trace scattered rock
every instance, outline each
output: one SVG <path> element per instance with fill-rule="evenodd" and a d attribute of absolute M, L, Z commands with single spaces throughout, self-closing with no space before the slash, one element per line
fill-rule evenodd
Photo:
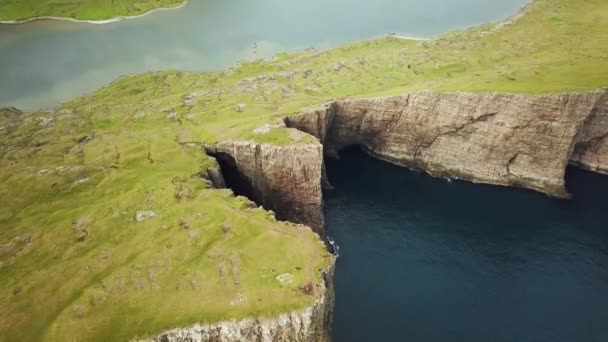
<path fill-rule="evenodd" d="M 246 200 L 242 202 L 241 208 L 244 209 L 249 209 L 249 210 L 258 208 L 258 205 L 254 202 L 246 198 Z"/>
<path fill-rule="evenodd" d="M 7 242 L 0 244 L 0 257 L 7 255 L 13 255 L 17 254 L 27 247 L 32 241 L 32 235 L 21 235 L 23 236 L 18 236 L 14 238 Z"/>
<path fill-rule="evenodd" d="M 204 94 L 198 93 L 188 93 L 190 94 L 186 94 L 183 99 L 183 103 L 184 105 L 188 105 L 192 104 L 195 100 L 203 95 Z"/>
<path fill-rule="evenodd" d="M 238 294 L 236 298 L 231 301 L 230 304 L 231 306 L 240 305 L 241 305 L 247 302 L 248 300 L 248 299 L 245 295 L 241 294 Z"/>
<path fill-rule="evenodd" d="M 237 104 L 235 108 L 236 111 L 239 112 L 244 112 L 244 109 L 245 111 L 247 105 L 240 103 L 242 104 Z"/>
<path fill-rule="evenodd" d="M 86 178 L 82 178 L 75 181 L 70 185 L 70 189 L 71 189 L 79 185 L 86 183 L 90 180 L 89 178 L 85 177 Z"/>
<path fill-rule="evenodd" d="M 224 234 L 226 234 L 230 233 L 231 229 L 232 229 L 231 225 L 226 222 L 224 222 L 221 227 Z"/>
<path fill-rule="evenodd" d="M 305 69 L 303 76 L 305 79 L 309 77 L 309 76 L 313 74 L 313 70 L 311 69 L 307 69 L 306 71 Z"/>
<path fill-rule="evenodd" d="M 60 167 L 56 167 L 55 170 L 58 174 L 62 175 L 68 173 L 76 173 L 84 171 L 86 168 L 83 166 L 58 166 Z"/>
<path fill-rule="evenodd" d="M 21 235 L 23 236 L 19 236 L 14 239 L 18 244 L 24 246 L 29 245 L 32 241 L 32 236 L 30 235 Z"/>
<path fill-rule="evenodd" d="M 198 290 L 200 287 L 199 281 L 195 277 L 191 277 L 190 280 L 190 284 L 193 290 Z"/>
<path fill-rule="evenodd" d="M 91 141 L 94 137 L 91 135 L 85 135 L 78 138 L 74 139 L 74 141 L 80 144 L 85 144 Z"/>
<path fill-rule="evenodd" d="M 240 285 L 240 266 L 241 264 L 239 256 L 237 254 L 233 254 L 230 256 L 230 260 L 232 267 L 232 274 L 235 285 Z"/>
<path fill-rule="evenodd" d="M 226 282 L 226 277 L 228 273 L 228 269 L 226 264 L 223 261 L 218 264 L 218 269 L 220 277 L 221 282 L 224 283 Z"/>
<path fill-rule="evenodd" d="M 88 230 L 84 229 L 79 232 L 78 231 L 77 239 L 75 239 L 79 242 L 84 242 L 87 238 L 89 234 Z"/>
<path fill-rule="evenodd" d="M 103 303 L 107 298 L 107 297 L 106 293 L 96 291 L 90 296 L 89 300 L 89 304 L 93 307 L 97 306 Z"/>
<path fill-rule="evenodd" d="M 338 63 L 333 64 L 332 68 L 334 72 L 339 72 L 344 66 L 345 68 L 345 62 L 343 61 L 341 61 Z"/>
<path fill-rule="evenodd" d="M 285 285 L 289 284 L 293 282 L 293 276 L 289 273 L 284 273 L 275 277 L 275 278 L 281 285 Z"/>
<path fill-rule="evenodd" d="M 276 76 L 280 77 L 284 77 L 288 79 L 290 79 L 294 77 L 297 73 L 296 71 L 291 70 L 289 71 L 282 71 L 277 73 Z"/>
<path fill-rule="evenodd" d="M 266 134 L 270 132 L 273 128 L 273 126 L 269 124 L 265 124 L 255 129 L 254 132 L 256 134 Z"/>
<path fill-rule="evenodd" d="M 146 211 L 138 211 L 136 214 L 135 218 L 137 222 L 139 222 L 152 217 L 156 217 L 156 213 L 154 211 L 150 210 Z"/>
<path fill-rule="evenodd" d="M 49 117 L 43 117 L 39 118 L 38 122 L 38 126 L 43 127 L 50 128 L 54 124 L 54 120 L 52 117 L 48 116 Z"/>
<path fill-rule="evenodd" d="M 86 316 L 87 312 L 86 308 L 82 305 L 75 305 L 73 308 L 74 316 L 75 318 L 82 319 Z"/>
<path fill-rule="evenodd" d="M 197 231 L 193 230 L 189 230 L 188 233 L 189 238 L 192 239 L 197 239 L 199 237 L 199 233 Z"/>
<path fill-rule="evenodd" d="M 163 113 L 167 119 L 173 120 L 177 119 L 177 112 L 175 108 L 171 108 L 169 109 L 163 110 Z"/>
<path fill-rule="evenodd" d="M 76 231 L 80 231 L 87 228 L 92 222 L 93 221 L 91 218 L 87 217 L 82 217 L 80 218 L 79 218 L 73 222 L 73 227 Z"/>
<path fill-rule="evenodd" d="M 15 295 L 15 296 L 22 292 L 23 288 L 21 285 L 18 285 L 13 291 L 13 295 Z"/>
<path fill-rule="evenodd" d="M 42 169 L 38 171 L 37 175 L 40 176 L 44 176 L 50 173 L 52 171 L 48 169 Z"/>
<path fill-rule="evenodd" d="M 307 87 L 304 89 L 306 93 L 311 94 L 319 94 L 323 92 L 323 89 L 322 89 L 318 87 Z"/>
<path fill-rule="evenodd" d="M 192 197 L 192 189 L 189 187 L 185 185 L 180 184 L 179 186 L 178 184 L 178 189 L 176 195 L 176 199 L 180 200 L 189 199 Z"/>
<path fill-rule="evenodd" d="M 178 223 L 180 227 L 186 230 L 190 229 L 191 227 L 189 223 L 184 219 L 182 218 L 181 220 L 180 218 Z"/>
<path fill-rule="evenodd" d="M 289 137 L 290 137 L 292 141 L 296 142 L 299 141 L 307 135 L 303 132 L 298 130 L 292 129 L 293 130 L 289 130 Z"/>

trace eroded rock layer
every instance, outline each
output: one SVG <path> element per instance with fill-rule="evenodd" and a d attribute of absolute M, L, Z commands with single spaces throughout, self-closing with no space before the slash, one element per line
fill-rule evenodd
<path fill-rule="evenodd" d="M 577 143 L 571 158 L 572 163 L 586 169 L 597 172 L 608 174 L 608 91 L 606 91 L 600 99 L 585 122 L 577 140 Z"/>
<path fill-rule="evenodd" d="M 263 342 L 316 341 L 321 342 L 330 341 L 330 326 L 334 302 L 333 278 L 334 268 L 333 263 L 324 274 L 324 282 L 314 289 L 314 293 L 318 298 L 313 304 L 304 309 L 284 314 L 271 318 L 253 318 L 221 322 L 213 324 L 197 324 L 190 327 L 180 328 L 166 331 L 153 338 L 140 340 L 138 342 L 238 342 L 242 341 Z"/>
<path fill-rule="evenodd" d="M 265 208 L 274 211 L 278 220 L 287 220 L 308 225 L 323 236 L 322 193 L 321 181 L 323 172 L 323 147 L 318 142 L 285 146 L 279 146 L 241 141 L 227 141 L 206 147 L 207 152 L 216 157 L 222 166 L 222 172 L 227 184 L 237 192 L 247 196 Z"/>
<path fill-rule="evenodd" d="M 305 131 L 318 137 L 325 146 L 325 152 L 330 154 L 347 146 L 360 145 L 370 154 L 397 164 L 423 170 L 435 176 L 457 178 L 476 182 L 528 188 L 559 197 L 567 196 L 564 179 L 565 170 L 571 156 L 574 162 L 592 170 L 604 171 L 608 170 L 608 146 L 607 91 L 532 96 L 511 94 L 485 93 L 447 93 L 422 91 L 395 97 L 335 101 L 321 108 L 285 118 L 287 126 Z"/>

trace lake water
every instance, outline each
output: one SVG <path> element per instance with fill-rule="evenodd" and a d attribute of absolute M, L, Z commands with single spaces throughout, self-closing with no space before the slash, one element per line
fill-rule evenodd
<path fill-rule="evenodd" d="M 373 159 L 354 149 L 342 154 L 342 161 L 328 161 L 329 178 L 336 190 L 327 193 L 325 206 L 327 231 L 340 247 L 335 279 L 336 301 L 333 328 L 334 342 L 385 341 L 431 342 L 435 341 L 500 342 L 562 342 L 608 342 L 608 207 L 606 200 L 608 177 L 574 169 L 569 170 L 567 178 L 568 188 L 574 195 L 574 200 L 559 200 L 529 191 L 438 179 Z"/>
<path fill-rule="evenodd" d="M 277 52 L 299 50 L 311 47 L 322 49 L 345 43 L 395 32 L 418 37 L 431 37 L 450 30 L 502 19 L 516 12 L 527 0 L 373 0 L 255 0 L 192 0 L 186 7 L 178 10 L 157 12 L 145 17 L 104 25 L 80 24 L 56 21 L 43 21 L 20 25 L 0 25 L 0 106 L 15 106 L 25 109 L 34 109 L 53 106 L 95 89 L 123 75 L 155 70 L 174 69 L 204 71 L 224 69 L 244 60 L 270 57 Z"/>

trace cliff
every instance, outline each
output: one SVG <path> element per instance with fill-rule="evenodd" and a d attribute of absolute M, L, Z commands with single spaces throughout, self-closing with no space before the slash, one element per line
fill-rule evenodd
<path fill-rule="evenodd" d="M 587 118 L 579 135 L 577 141 L 576 146 L 570 159 L 571 163 L 585 169 L 601 173 L 608 174 L 608 91 L 606 91 L 600 99 L 595 107 Z"/>
<path fill-rule="evenodd" d="M 247 196 L 266 209 L 274 211 L 278 220 L 286 220 L 307 225 L 323 236 L 322 192 L 321 182 L 323 171 L 323 146 L 317 142 L 313 143 L 281 146 L 242 141 L 227 141 L 206 147 L 206 152 L 217 159 L 222 169 L 226 185 L 234 190 L 236 194 Z"/>
<path fill-rule="evenodd" d="M 148 339 L 138 340 L 140 342 L 192 342 L 196 341 L 217 342 L 238 342 L 243 341 L 264 342 L 310 341 L 321 342 L 330 341 L 330 325 L 334 303 L 333 275 L 334 271 L 333 263 L 324 274 L 324 282 L 320 287 L 308 289 L 319 297 L 313 304 L 305 309 L 279 315 L 272 318 L 252 318 L 228 321 L 212 324 L 197 324 L 190 327 L 173 329 L 162 333 L 157 336 Z"/>
<path fill-rule="evenodd" d="M 604 91 L 533 96 L 499 93 L 449 93 L 422 91 L 394 97 L 334 101 L 321 108 L 285 118 L 287 126 L 302 130 L 318 137 L 325 147 L 325 153 L 329 154 L 351 145 L 359 145 L 370 154 L 393 163 L 425 171 L 434 176 L 456 178 L 475 182 L 528 188 L 559 197 L 566 197 L 564 176 L 566 167 L 572 158 L 572 162 L 592 170 L 606 172 L 608 168 L 608 93 Z"/>
<path fill-rule="evenodd" d="M 243 141 L 227 141 L 206 147 L 206 152 L 218 159 L 226 186 L 275 212 L 278 219 L 309 225 L 323 237 L 322 188 L 329 186 L 324 173 L 323 153 L 331 156 L 341 149 L 353 145 L 359 145 L 369 154 L 396 164 L 425 171 L 434 176 L 456 178 L 481 183 L 528 188 L 558 197 L 567 197 L 564 176 L 569 162 L 594 171 L 608 172 L 608 91 L 539 95 L 535 96 L 499 93 L 450 93 L 421 91 L 394 97 L 334 101 L 319 108 L 284 118 L 286 126 L 315 135 L 322 144 L 312 143 L 281 146 Z M 219 187 L 224 186 L 220 174 L 209 178 Z"/>

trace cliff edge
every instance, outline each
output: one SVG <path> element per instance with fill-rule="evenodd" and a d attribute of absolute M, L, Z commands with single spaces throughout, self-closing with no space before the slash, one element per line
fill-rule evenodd
<path fill-rule="evenodd" d="M 571 162 L 591 170 L 605 172 L 608 168 L 608 91 L 539 95 L 525 95 L 498 93 L 478 93 L 421 91 L 393 97 L 334 101 L 320 108 L 285 118 L 286 125 L 313 134 L 324 144 L 326 153 L 333 153 L 347 146 L 359 145 L 369 154 L 396 164 L 421 170 L 435 176 L 461 179 L 475 182 L 527 188 L 558 197 L 567 197 L 564 178 L 566 166 Z"/>
<path fill-rule="evenodd" d="M 333 282 L 334 266 L 333 264 L 323 273 L 324 283 L 319 286 L 303 289 L 311 294 L 319 297 L 309 306 L 303 309 L 281 314 L 275 317 L 269 318 L 258 317 L 246 319 L 226 321 L 212 324 L 197 324 L 189 327 L 172 329 L 149 339 L 137 340 L 137 342 L 189 342 L 196 341 L 219 342 L 238 342 L 242 341 L 261 342 L 277 342 L 304 341 L 327 342 L 331 341 L 330 334 L 330 325 L 334 303 L 334 295 Z"/>
<path fill-rule="evenodd" d="M 215 157 L 220 164 L 227 186 L 231 188 L 238 194 L 246 196 L 267 209 L 275 212 L 277 219 L 290 221 L 307 225 L 323 237 L 322 190 L 321 182 L 323 171 L 323 146 L 317 142 L 312 143 L 281 146 L 243 141 L 227 141 L 205 147 L 207 153 Z"/>

